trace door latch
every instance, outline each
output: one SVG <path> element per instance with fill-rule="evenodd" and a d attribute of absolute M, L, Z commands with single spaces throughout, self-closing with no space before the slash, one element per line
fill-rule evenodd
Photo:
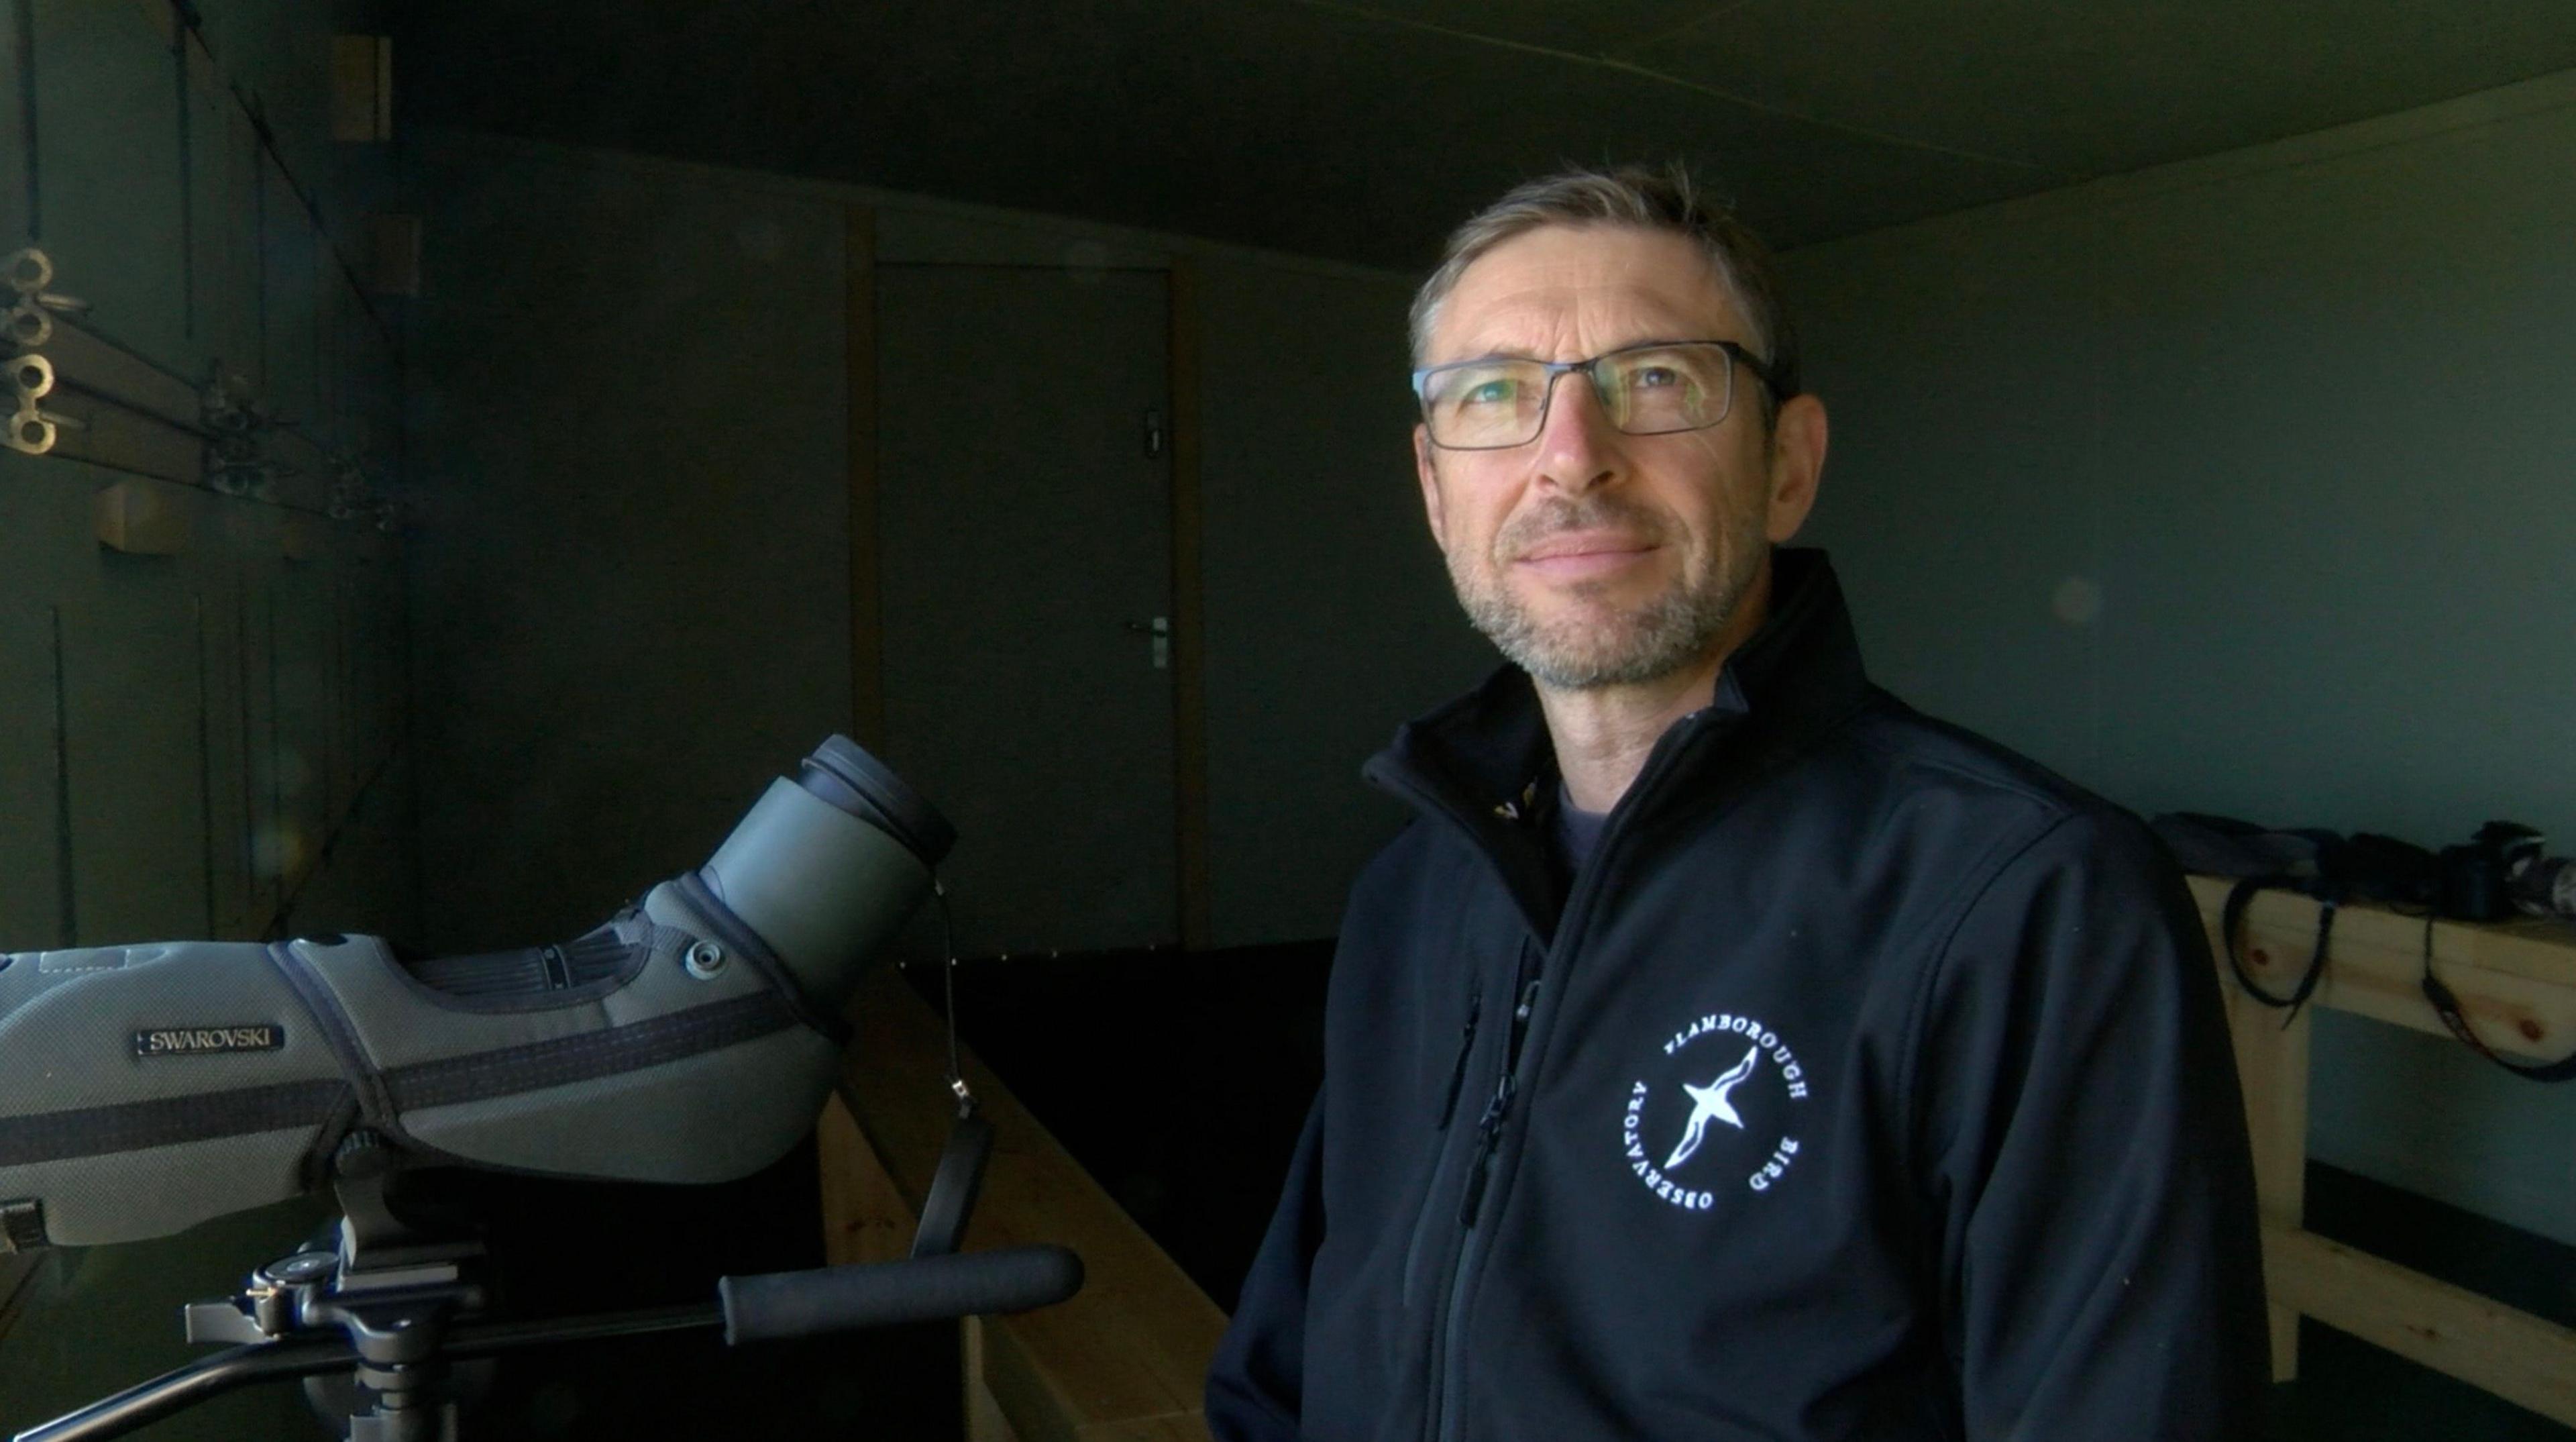
<path fill-rule="evenodd" d="M 1158 670 L 1170 669 L 1171 629 L 1169 618 L 1165 616 L 1154 616 L 1147 620 L 1131 620 L 1124 623 L 1125 629 L 1132 633 L 1149 635 L 1151 640 L 1152 667 Z"/>

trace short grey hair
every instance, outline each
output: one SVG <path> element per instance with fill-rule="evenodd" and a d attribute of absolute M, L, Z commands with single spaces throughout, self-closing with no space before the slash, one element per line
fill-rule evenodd
<path fill-rule="evenodd" d="M 1448 239 L 1441 263 L 1417 293 L 1409 312 L 1411 347 L 1416 366 L 1425 362 L 1430 333 L 1442 306 L 1468 267 L 1509 240 L 1548 226 L 1607 225 L 1680 235 L 1697 245 L 1751 333 L 1744 342 L 1767 361 L 1780 386 L 1777 394 L 1756 380 L 1766 430 L 1776 421 L 1778 403 L 1801 392 L 1799 348 L 1767 246 L 1725 204 L 1704 198 L 1685 166 L 1677 162 L 1659 168 L 1631 165 L 1607 170 L 1575 169 L 1525 182 L 1459 226 Z"/>

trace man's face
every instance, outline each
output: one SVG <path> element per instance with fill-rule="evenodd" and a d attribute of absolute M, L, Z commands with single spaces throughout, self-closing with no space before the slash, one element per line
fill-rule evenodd
<path fill-rule="evenodd" d="M 1741 638 L 1747 600 L 1767 574 L 1769 544 L 1792 536 L 1811 505 L 1823 439 L 1822 409 L 1809 398 L 1783 408 L 1779 447 L 1764 433 L 1760 380 L 1738 365 L 1727 419 L 1708 429 L 1637 437 L 1617 431 L 1582 375 L 1559 377 L 1541 434 L 1523 446 L 1491 451 L 1439 450 L 1417 425 L 1414 441 L 1426 509 L 1459 597 L 1474 624 L 1542 684 L 1566 691 L 1639 684 L 1688 670 Z M 1650 341 L 1755 339 L 1696 246 L 1680 235 L 1599 225 L 1543 227 L 1498 246 L 1468 268 L 1439 310 L 1422 364 L 1502 356 L 1574 361 Z"/>

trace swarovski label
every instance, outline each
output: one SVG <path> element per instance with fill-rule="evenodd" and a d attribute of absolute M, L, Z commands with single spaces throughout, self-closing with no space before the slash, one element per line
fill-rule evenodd
<path fill-rule="evenodd" d="M 277 1051 L 285 1046 L 283 1027 L 274 1023 L 217 1027 L 181 1027 L 138 1030 L 134 1035 L 134 1054 L 139 1058 Z"/>

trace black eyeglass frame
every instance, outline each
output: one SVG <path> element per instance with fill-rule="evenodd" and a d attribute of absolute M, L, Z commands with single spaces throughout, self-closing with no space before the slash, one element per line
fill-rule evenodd
<path fill-rule="evenodd" d="M 1698 340 L 1658 340 L 1621 347 L 1587 359 L 1562 362 L 1543 362 L 1524 357 L 1489 356 L 1417 369 L 1410 373 L 1413 393 L 1424 414 L 1425 433 L 1435 447 L 1443 450 L 1476 451 L 1511 449 L 1530 443 L 1543 433 L 1558 381 L 1569 373 L 1582 372 L 1597 401 L 1607 407 L 1611 402 L 1602 394 L 1598 365 L 1607 360 L 1636 352 L 1687 346 L 1714 346 L 1725 354 L 1730 363 L 1727 407 L 1716 418 L 1701 425 L 1642 432 L 1618 427 L 1623 434 L 1679 434 L 1721 425 L 1732 413 L 1732 369 L 1738 364 L 1757 378 L 1779 402 L 1790 398 L 1771 365 L 1742 344 L 1729 340 L 1706 339 Z M 1540 367 L 1543 377 L 1542 399 L 1532 434 L 1520 441 L 1486 446 L 1460 446 L 1443 443 L 1430 433 L 1427 389 L 1430 379 L 1442 373 L 1477 366 L 1489 366 L 1506 361 Z"/>

